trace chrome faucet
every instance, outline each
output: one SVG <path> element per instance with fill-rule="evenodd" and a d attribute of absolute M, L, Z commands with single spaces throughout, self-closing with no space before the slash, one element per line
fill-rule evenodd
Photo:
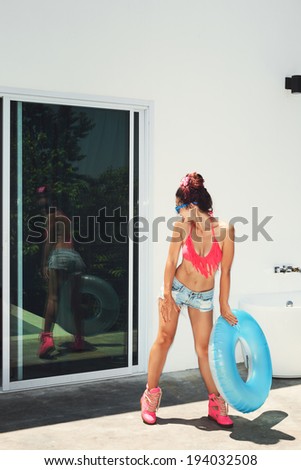
<path fill-rule="evenodd" d="M 284 266 L 274 266 L 274 273 L 282 273 L 297 272 L 301 273 L 301 268 L 297 267 L 293 267 L 292 265 L 285 266 L 287 265 L 282 265 Z"/>

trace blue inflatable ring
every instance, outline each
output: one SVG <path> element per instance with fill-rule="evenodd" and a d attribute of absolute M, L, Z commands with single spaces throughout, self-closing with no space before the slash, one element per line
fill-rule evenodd
<path fill-rule="evenodd" d="M 209 364 L 213 378 L 220 393 L 229 404 L 231 406 L 238 411 L 246 413 L 256 410 L 264 403 L 269 393 L 272 382 L 272 366 L 269 348 L 264 334 L 259 325 L 249 313 L 239 310 L 233 310 L 233 314 L 238 318 L 238 324 L 232 327 L 221 315 L 216 322 L 212 330 L 209 343 Z M 235 350 L 238 341 L 242 343 L 243 349 L 248 358 L 248 376 L 245 382 L 240 375 L 236 365 Z"/>
<path fill-rule="evenodd" d="M 116 322 L 119 316 L 120 310 L 120 306 L 118 294 L 108 282 L 96 276 L 90 275 L 83 275 L 81 278 L 81 285 L 80 290 L 81 294 L 85 294 L 91 297 L 93 301 L 93 307 L 87 317 L 83 318 L 83 326 L 84 336 L 94 336 L 101 333 L 109 331 Z M 60 299 L 58 307 L 57 323 L 66 331 L 72 334 L 76 334 L 74 320 L 74 316 L 71 309 L 70 290 L 70 281 L 68 280 L 62 285 L 60 293 Z"/>

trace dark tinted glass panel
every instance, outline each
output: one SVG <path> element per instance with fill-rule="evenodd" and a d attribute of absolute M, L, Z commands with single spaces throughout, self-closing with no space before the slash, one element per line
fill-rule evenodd
<path fill-rule="evenodd" d="M 3 119 L 2 115 L 3 111 L 2 99 L 0 97 L 0 179 L 1 183 L 0 200 L 0 244 L 1 248 L 0 255 L 0 386 L 2 386 L 2 254 L 3 250 L 2 239 L 2 227 L 3 223 L 2 214 L 2 163 L 3 160 L 2 153 L 3 144 L 2 146 L 2 137 Z"/>
<path fill-rule="evenodd" d="M 129 112 L 125 111 L 34 103 L 13 102 L 11 108 L 11 362 L 11 381 L 126 367 L 128 363 L 128 247 L 127 224 L 129 212 Z M 137 306 L 134 323 L 137 329 Z"/>
<path fill-rule="evenodd" d="M 134 239 L 134 247 L 133 254 L 134 252 L 133 267 L 133 365 L 138 365 L 138 319 L 139 297 L 139 241 Z M 139 217 L 139 113 L 135 111 L 134 116 L 134 217 L 138 219 Z"/>

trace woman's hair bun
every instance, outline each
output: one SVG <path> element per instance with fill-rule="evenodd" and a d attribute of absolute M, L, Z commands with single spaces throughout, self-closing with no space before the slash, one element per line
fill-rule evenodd
<path fill-rule="evenodd" d="M 185 175 L 180 182 L 180 185 L 176 193 L 176 197 L 177 197 L 184 203 L 196 203 L 201 210 L 208 213 L 212 211 L 212 201 L 211 197 L 204 186 L 204 179 L 198 172 L 192 172 Z"/>
<path fill-rule="evenodd" d="M 190 187 L 198 190 L 204 187 L 204 181 L 203 177 L 199 174 L 195 172 L 189 174 L 190 183 Z"/>

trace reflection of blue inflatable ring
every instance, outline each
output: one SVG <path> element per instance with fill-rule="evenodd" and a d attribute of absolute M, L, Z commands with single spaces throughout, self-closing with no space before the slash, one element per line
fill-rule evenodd
<path fill-rule="evenodd" d="M 230 405 L 237 410 L 246 413 L 256 410 L 264 403 L 269 393 L 272 381 L 272 366 L 269 348 L 263 332 L 258 324 L 252 316 L 246 312 L 238 310 L 233 310 L 234 315 L 238 318 L 238 324 L 232 327 L 225 319 L 220 316 L 214 326 L 211 333 L 209 344 L 209 362 L 212 375 L 218 389 L 221 394 Z M 244 351 L 248 357 L 248 376 L 246 382 L 242 379 L 236 366 L 235 353 L 236 344 L 239 340 L 242 344 Z"/>
<path fill-rule="evenodd" d="M 83 319 L 83 330 L 85 336 L 93 336 L 109 330 L 115 323 L 119 315 L 119 311 L 120 307 L 117 293 L 109 283 L 98 277 L 90 275 L 82 275 L 80 289 L 83 299 L 83 304 L 88 299 L 87 305 L 85 308 L 86 313 Z M 61 289 L 57 320 L 58 324 L 69 333 L 76 334 L 74 322 L 74 316 L 71 311 L 70 292 L 70 281 L 67 281 Z"/>

